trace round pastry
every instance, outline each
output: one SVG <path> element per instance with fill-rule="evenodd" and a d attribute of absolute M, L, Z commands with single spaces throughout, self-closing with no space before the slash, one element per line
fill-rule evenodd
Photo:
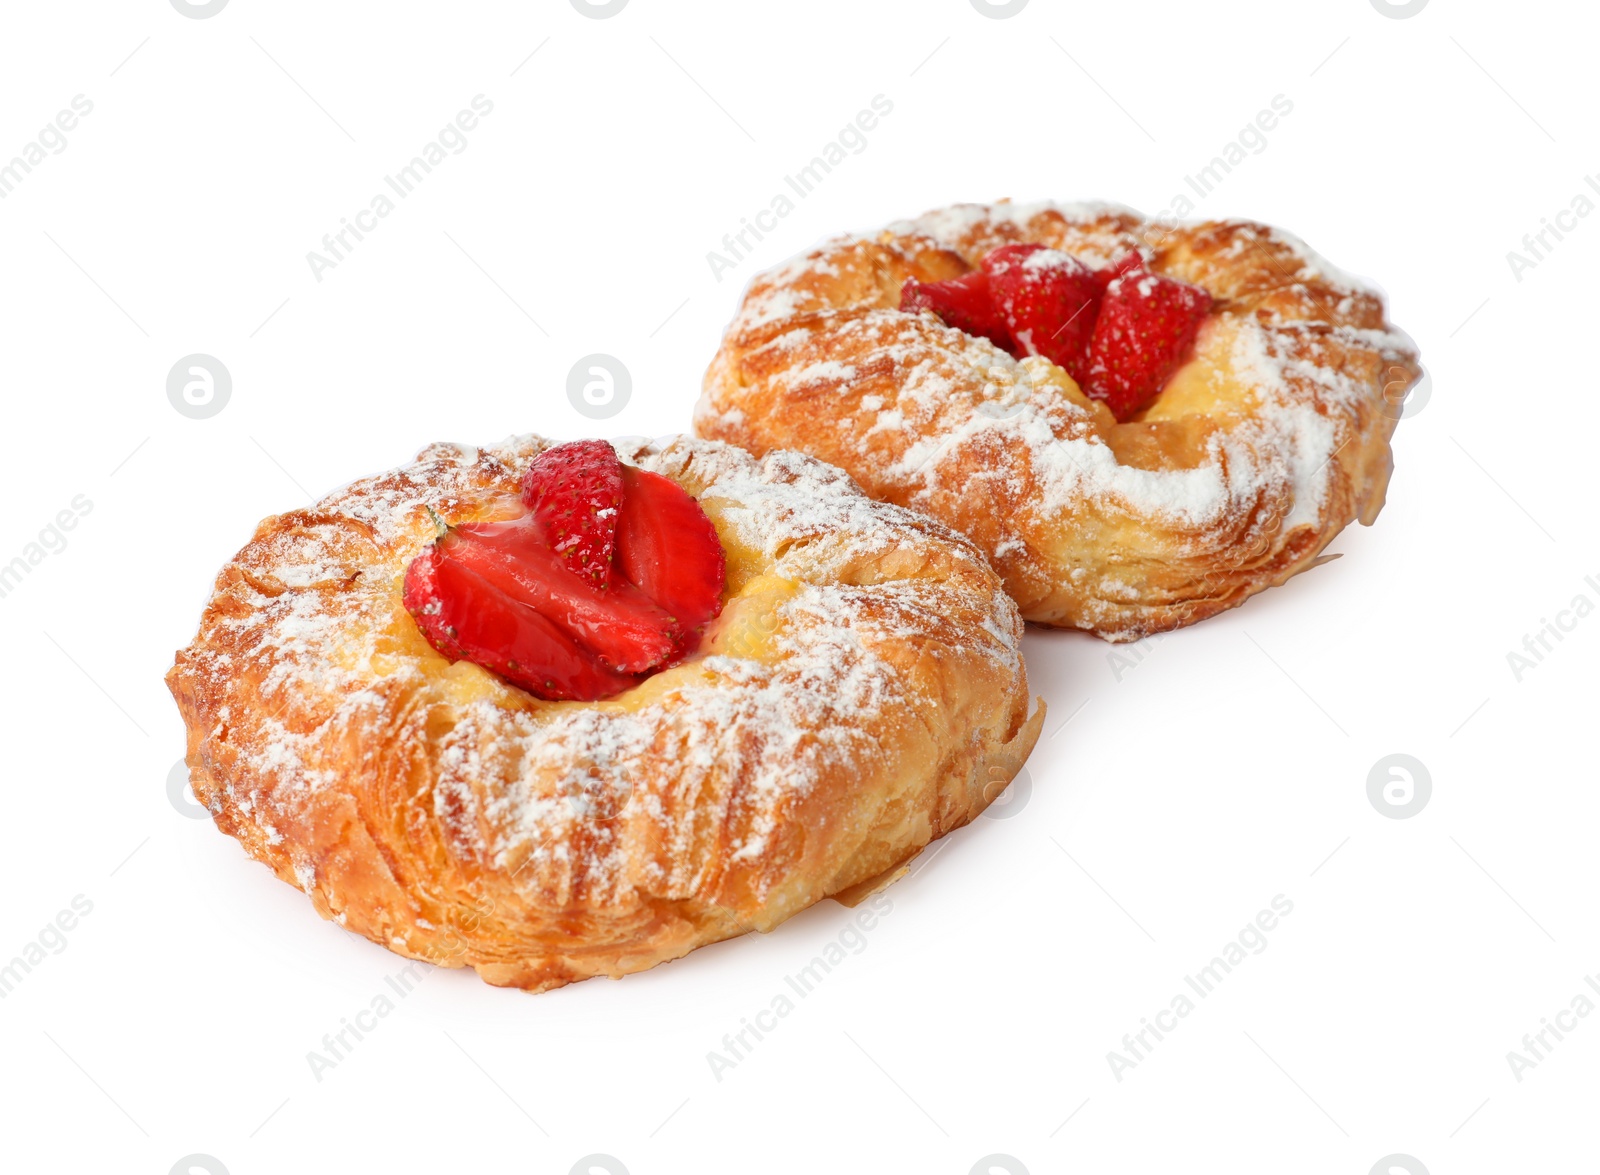
<path fill-rule="evenodd" d="M 950 207 L 869 235 L 837 238 L 754 279 L 708 372 L 694 424 L 698 435 L 735 442 L 757 453 L 779 448 L 803 450 L 846 469 L 872 496 L 929 513 L 968 534 L 989 554 L 1026 619 L 1128 641 L 1206 618 L 1311 566 L 1348 521 L 1373 522 L 1382 505 L 1392 465 L 1389 439 L 1420 368 L 1410 340 L 1386 324 L 1382 299 L 1282 232 L 1246 222 L 1163 225 L 1116 206 L 1001 203 Z"/>
<path fill-rule="evenodd" d="M 975 818 L 1011 779 L 1036 742 L 1043 709 L 1029 716 L 1019 614 L 980 552 L 937 520 L 867 498 L 843 473 L 803 455 L 775 451 L 759 460 L 731 446 L 689 439 L 561 445 L 526 436 L 484 449 L 435 444 L 410 465 L 339 490 L 309 508 L 269 518 L 220 574 L 195 639 L 166 677 L 186 723 L 192 787 L 220 828 L 338 923 L 404 956 L 475 970 L 490 983 L 539 991 L 597 975 L 620 977 L 752 929 L 766 930 L 826 896 L 853 903 L 896 878 L 928 842 Z"/>

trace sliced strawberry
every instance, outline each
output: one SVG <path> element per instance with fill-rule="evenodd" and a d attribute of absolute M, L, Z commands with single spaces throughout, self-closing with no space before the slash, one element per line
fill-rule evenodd
<path fill-rule="evenodd" d="M 992 250 L 982 259 L 983 270 L 988 276 L 991 296 L 1021 354 L 1041 355 L 1063 368 L 1081 385 L 1088 373 L 1088 349 L 1102 291 L 1093 271 L 1068 254 L 1036 244 L 1010 244 Z"/>
<path fill-rule="evenodd" d="M 630 466 L 624 469 L 625 492 L 617 539 L 617 570 L 678 621 L 686 638 L 696 637 L 704 624 L 720 613 L 726 572 L 724 552 L 713 525 L 696 500 L 669 478 Z"/>
<path fill-rule="evenodd" d="M 446 618 L 442 590 L 439 585 L 438 570 L 441 558 L 435 546 L 430 544 L 407 566 L 403 583 L 403 603 L 432 647 L 442 655 L 453 661 L 463 659 L 465 655 L 455 637 L 455 630 Z"/>
<path fill-rule="evenodd" d="M 609 584 L 613 559 L 618 510 L 623 492 L 622 467 L 612 446 L 603 440 L 581 440 L 555 446 L 536 456 L 523 478 L 522 498 L 541 527 L 551 548 L 564 558 L 572 569 L 603 590 Z"/>
<path fill-rule="evenodd" d="M 1212 302 L 1209 294 L 1199 287 L 1137 269 L 1110 280 L 1103 297 L 1090 346 L 1091 365 L 1084 391 L 1105 402 L 1117 419 L 1125 421 L 1149 405 L 1189 351 Z"/>
<path fill-rule="evenodd" d="M 672 617 L 629 582 L 614 574 L 609 589 L 595 589 L 590 579 L 571 571 L 567 562 L 541 540 L 539 528 L 530 516 L 516 521 L 457 527 L 437 544 L 445 558 L 472 571 L 510 599 L 534 609 L 614 669 L 626 673 L 640 673 L 664 663 L 680 644 L 682 629 Z"/>
<path fill-rule="evenodd" d="M 452 660 L 471 660 L 542 698 L 594 700 L 613 696 L 693 649 L 708 620 L 720 613 L 726 561 L 714 528 L 696 501 L 668 478 L 617 464 L 614 492 L 604 487 L 615 452 L 601 441 L 550 449 L 551 461 L 537 460 L 523 486 L 533 512 L 513 521 L 455 526 L 416 557 L 406 570 L 403 601 L 431 646 Z M 604 586 L 593 573 L 598 564 L 607 568 Z"/>
<path fill-rule="evenodd" d="M 442 554 L 437 544 L 426 549 L 408 566 L 404 586 L 404 603 L 433 647 L 452 660 L 468 659 L 543 699 L 594 700 L 614 695 L 634 684 L 636 679 L 608 669 L 578 645 L 574 639 L 530 607 L 511 600 L 481 576 Z"/>
<path fill-rule="evenodd" d="M 1145 264 L 1144 259 L 1137 251 L 1131 251 L 1114 260 L 1111 265 L 1092 271 L 1096 284 L 1102 293 L 1115 278 L 1144 269 Z"/>
<path fill-rule="evenodd" d="M 984 337 L 1006 350 L 1015 351 L 1015 344 L 1004 320 L 991 299 L 988 275 L 980 268 L 959 278 L 929 283 L 908 279 L 902 290 L 900 309 L 909 313 L 932 310 L 948 325 L 972 335 Z"/>

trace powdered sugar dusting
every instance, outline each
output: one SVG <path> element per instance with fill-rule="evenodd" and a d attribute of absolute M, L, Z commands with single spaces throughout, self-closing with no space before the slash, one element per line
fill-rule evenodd
<path fill-rule="evenodd" d="M 887 477 L 902 483 L 920 483 L 927 492 L 937 487 L 943 462 L 957 459 L 964 449 L 990 442 L 1017 442 L 1027 451 L 1045 494 L 1039 508 L 1061 516 L 1086 497 L 1113 500 L 1132 513 L 1156 514 L 1198 527 L 1207 524 L 1229 508 L 1233 489 L 1222 475 L 1220 461 L 1187 470 L 1151 471 L 1120 463 L 1111 449 L 1091 428 L 1093 412 L 1073 402 L 1061 402 L 1059 388 L 1049 381 L 1049 361 L 1031 358 L 1019 361 L 977 339 L 974 347 L 952 340 L 954 365 L 967 361 L 984 370 L 986 400 L 966 417 L 934 415 L 950 381 L 925 366 L 911 369 L 904 384 L 905 396 L 926 408 L 919 421 L 879 411 L 871 432 L 897 424 L 906 435 L 903 455 L 886 469 Z M 929 430 L 924 422 L 936 419 L 942 427 Z"/>
<path fill-rule="evenodd" d="M 853 472 L 873 493 L 955 522 L 981 541 L 1033 618 L 1128 638 L 1199 619 L 1314 563 L 1317 553 L 1348 521 L 1374 515 L 1387 479 L 1393 414 L 1383 402 L 1384 389 L 1419 376 L 1414 345 L 1384 321 L 1381 297 L 1286 233 L 1241 221 L 1155 226 L 1116 204 L 1000 203 L 947 207 L 864 236 L 841 237 L 756 279 L 712 367 L 695 417 L 700 431 L 755 447 L 800 445 Z M 1044 245 L 1021 264 L 1059 265 L 1063 254 L 1101 269 L 1136 250 L 1151 272 L 1123 279 L 1131 291 L 1152 297 L 1156 272 L 1207 287 L 1214 306 L 1191 357 L 1142 416 L 1122 424 L 1084 396 L 1065 371 L 1036 356 L 1019 361 L 986 340 L 947 326 L 935 315 L 900 312 L 898 290 L 907 277 L 934 281 L 978 264 L 994 247 L 1022 241 Z M 796 308 L 790 319 L 773 311 L 781 303 Z"/>
<path fill-rule="evenodd" d="M 1143 469 L 1122 462 L 1091 425 L 1092 413 L 1053 387 L 1040 360 L 1017 360 L 988 341 L 945 328 L 940 341 L 943 360 L 912 353 L 901 344 L 898 313 L 873 312 L 842 330 L 869 340 L 869 348 L 851 364 L 837 360 L 813 361 L 780 376 L 792 385 L 847 378 L 878 360 L 913 360 L 898 370 L 899 404 L 890 404 L 877 394 L 862 397 L 859 408 L 873 414 L 863 439 L 902 433 L 901 453 L 883 471 L 896 484 L 921 483 L 930 491 L 939 483 L 941 466 L 969 447 L 1016 442 L 1027 450 L 1045 491 L 1043 511 L 1061 516 L 1088 499 L 1197 529 L 1253 507 L 1270 486 L 1285 481 L 1292 487 L 1292 510 L 1283 520 L 1288 527 L 1315 520 L 1327 488 L 1330 458 L 1344 437 L 1303 387 L 1309 383 L 1348 402 L 1366 393 L 1330 368 L 1273 354 L 1259 324 L 1244 322 L 1229 355 L 1235 373 L 1258 399 L 1259 413 L 1213 441 L 1208 461 L 1187 469 Z M 889 225 L 875 240 L 923 235 L 954 248 L 1001 225 L 1027 229 L 1048 213 L 1075 224 L 1138 214 L 1120 204 L 1039 202 L 958 205 Z M 779 320 L 791 285 L 829 263 L 826 249 L 785 262 L 762 280 L 769 281 L 757 318 L 741 317 L 740 326 Z M 1264 232 L 1297 251 L 1309 272 L 1326 274 L 1356 290 L 1365 288 L 1287 233 Z M 948 410 L 953 387 L 981 379 L 985 392 L 974 410 Z M 1356 332 L 1390 350 L 1409 343 L 1395 331 Z M 1063 251 L 1047 247 L 1024 258 L 1023 265 L 1060 265 Z M 794 347 L 812 333 L 803 327 L 780 335 L 780 345 Z M 1155 276 L 1145 274 L 1136 288 L 1149 297 Z M 708 399 L 701 404 L 702 415 L 716 410 Z M 1291 371 L 1303 378 L 1293 385 L 1284 378 Z"/>
<path fill-rule="evenodd" d="M 406 563 L 446 524 L 468 519 L 515 491 L 519 474 L 547 442 L 526 436 L 483 450 L 434 445 L 412 465 L 330 494 L 305 514 L 326 521 L 274 533 L 242 552 L 235 565 L 255 568 L 249 579 L 229 579 L 230 609 L 189 655 L 218 685 L 254 678 L 271 710 L 236 716 L 226 735 L 255 791 L 228 790 L 230 806 L 283 841 L 279 828 L 353 781 L 327 766 L 343 744 L 419 747 L 431 779 L 431 814 L 452 854 L 506 871 L 548 902 L 620 900 L 639 886 L 660 893 L 688 892 L 715 879 L 667 875 L 663 861 L 695 860 L 710 868 L 770 866 L 789 813 L 823 775 L 880 753 L 867 732 L 907 706 L 914 683 L 884 650 L 936 634 L 966 633 L 940 654 L 976 659 L 1010 680 L 1021 679 L 1020 621 L 1011 602 L 995 590 L 987 619 L 957 630 L 949 624 L 957 589 L 915 577 L 853 583 L 850 568 L 891 555 L 950 558 L 994 582 L 972 544 L 936 521 L 865 497 L 843 472 L 798 454 L 779 452 L 760 460 L 714 441 L 618 442 L 623 460 L 677 479 L 698 496 L 729 544 L 761 554 L 767 595 L 734 596 L 696 654 L 616 699 L 599 703 L 540 703 L 465 662 L 450 668 L 422 644 L 398 602 L 397 580 Z M 708 820 L 724 830 L 728 854 L 688 851 Z M 656 864 L 639 863 L 639 828 L 665 842 Z M 310 890 L 315 872 L 303 860 L 293 866 L 298 883 Z M 677 837 L 684 854 L 666 852 Z"/>

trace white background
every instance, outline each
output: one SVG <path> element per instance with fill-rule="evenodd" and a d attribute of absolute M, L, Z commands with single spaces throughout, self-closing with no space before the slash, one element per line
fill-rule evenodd
<path fill-rule="evenodd" d="M 0 1004 L 5 1169 L 152 1173 L 196 1152 L 230 1173 L 569 1169 L 592 1152 L 633 1174 L 838 1171 L 965 1175 L 991 1153 L 1002 1171 L 1365 1173 L 1395 1152 L 1433 1173 L 1574 1170 L 1593 1160 L 1600 1016 L 1589 1018 L 1517 1081 L 1506 1058 L 1600 973 L 1594 904 L 1596 618 L 1585 618 L 1518 682 L 1506 656 L 1581 593 L 1600 604 L 1593 509 L 1596 216 L 1516 279 L 1505 255 L 1579 194 L 1598 157 L 1588 8 L 1437 1 L 1409 20 L 1381 16 L 1368 0 L 1138 5 L 1034 0 L 1010 20 L 981 16 L 967 0 L 722 4 L 635 0 L 614 19 L 588 19 L 564 0 L 443 5 L 236 0 L 209 20 L 180 16 L 166 0 L 8 5 L 0 38 L 0 162 L 83 93 L 95 109 L 0 204 L 6 438 L 0 564 L 82 494 L 93 509 L 1 604 L 8 751 L 0 963 L 81 894 L 94 908 Z M 1400 426 L 1390 501 L 1375 527 L 1339 537 L 1340 559 L 1196 628 L 1140 647 L 1130 670 L 1092 637 L 1038 631 L 1026 638 L 1031 681 L 1052 709 L 1025 797 L 949 839 L 852 956 L 719 1083 L 706 1059 L 853 917 L 829 902 L 769 934 L 710 948 L 647 974 L 533 997 L 436 971 L 320 1083 L 305 1056 L 374 997 L 403 961 L 338 929 L 164 791 L 183 733 L 160 677 L 192 633 L 212 575 L 262 518 L 442 440 L 665 433 L 686 428 L 701 374 L 748 276 L 821 238 L 966 198 L 1110 198 L 1156 213 L 1278 93 L 1294 111 L 1197 209 L 1290 227 L 1342 267 L 1380 280 L 1431 371 L 1431 397 Z M 733 273 L 716 282 L 705 259 L 878 93 L 894 111 Z M 479 93 L 495 104 L 468 141 L 319 283 L 305 259 Z M 1119 1081 L 1106 1059 L 1279 893 L 1294 910 L 1194 1013 Z M 625 412 L 596 426 L 567 404 L 566 371 L 587 352 L 615 354 L 635 379 Z M 214 354 L 233 374 L 232 400 L 211 420 L 186 419 L 167 402 L 167 370 L 191 352 Z M 1423 761 L 1434 792 L 1419 816 L 1388 819 L 1367 800 L 1368 771 L 1395 751 Z"/>

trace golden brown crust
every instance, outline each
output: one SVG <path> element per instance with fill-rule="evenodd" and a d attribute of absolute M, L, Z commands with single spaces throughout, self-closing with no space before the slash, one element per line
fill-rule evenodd
<path fill-rule="evenodd" d="M 868 237 L 842 237 L 755 278 L 708 371 L 695 422 L 698 435 L 731 441 L 758 453 L 777 448 L 804 450 L 845 469 L 873 496 L 930 513 L 969 535 L 988 553 L 1028 620 L 1091 630 L 1110 640 L 1129 640 L 1206 618 L 1315 564 L 1326 545 L 1353 518 L 1371 524 L 1381 507 L 1391 467 L 1389 441 L 1407 391 L 1421 375 L 1414 347 L 1385 322 L 1381 298 L 1331 268 L 1299 242 L 1265 226 L 1233 221 L 1166 227 L 1110 207 L 1000 204 L 950 207 Z M 1040 242 L 1100 265 L 1137 248 L 1151 269 L 1205 287 L 1216 301 L 1191 358 L 1141 417 L 1121 424 L 1042 357 L 1017 361 L 985 341 L 897 308 L 905 279 L 938 280 L 966 273 L 994 246 L 1017 241 Z"/>
<path fill-rule="evenodd" d="M 270 518 L 220 574 L 196 636 L 166 678 L 187 724 L 192 788 L 223 829 L 337 922 L 401 954 L 449 966 L 473 966 L 489 983 L 542 990 L 596 975 L 621 976 L 751 929 L 767 929 L 830 894 L 853 899 L 934 838 L 973 819 L 1015 773 L 1035 743 L 1043 711 L 1029 717 L 1018 613 L 978 550 L 939 522 L 867 499 L 842 473 L 794 453 L 760 459 L 711 441 L 618 444 L 623 459 L 670 476 L 701 500 L 729 552 L 728 603 L 695 656 L 607 703 L 541 702 L 466 661 L 452 666 L 426 644 L 399 599 L 404 566 L 437 532 L 430 511 L 452 524 L 514 511 L 519 474 L 547 442 L 527 436 L 485 450 L 433 445 L 410 466 L 346 487 L 308 509 Z"/>

